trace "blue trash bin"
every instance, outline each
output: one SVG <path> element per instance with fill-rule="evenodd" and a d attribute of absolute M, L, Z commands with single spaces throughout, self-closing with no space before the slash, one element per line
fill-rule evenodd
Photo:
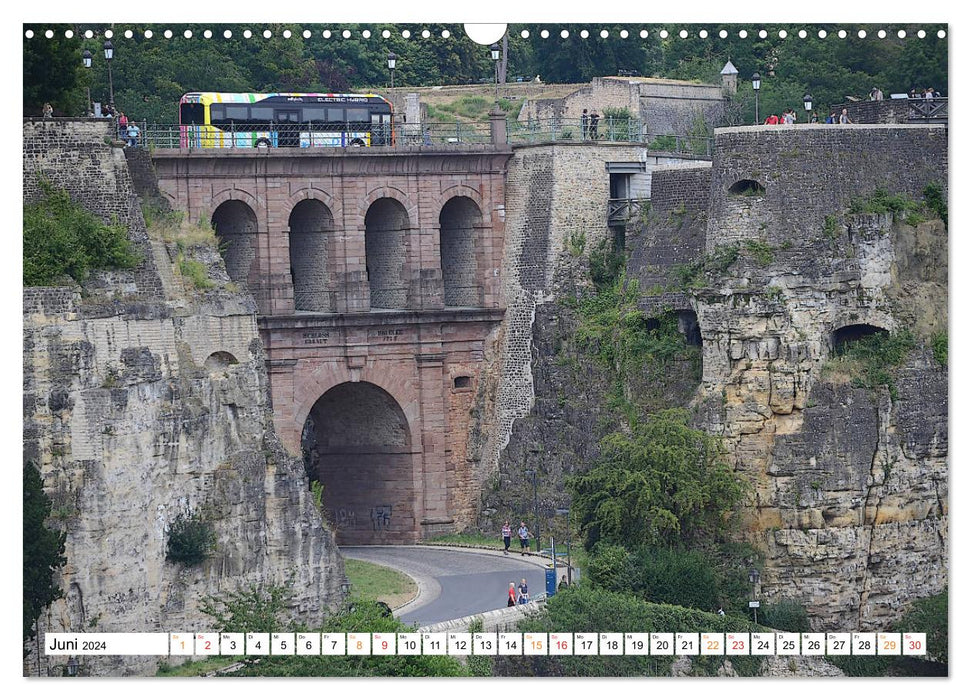
<path fill-rule="evenodd" d="M 547 598 L 554 596 L 556 592 L 556 571 L 552 564 L 547 566 L 545 574 L 546 587 Z"/>

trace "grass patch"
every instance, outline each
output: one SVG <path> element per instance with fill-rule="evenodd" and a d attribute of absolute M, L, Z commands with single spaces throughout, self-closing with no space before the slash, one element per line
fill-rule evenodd
<path fill-rule="evenodd" d="M 160 663 L 156 676 L 161 677 L 199 677 L 229 666 L 246 657 L 240 656 L 234 657 L 218 656 L 198 661 L 189 661 L 176 665 L 171 665 L 165 662 Z"/>
<path fill-rule="evenodd" d="M 945 330 L 933 335 L 931 341 L 932 349 L 935 360 L 945 369 L 948 365 L 948 334 Z"/>
<path fill-rule="evenodd" d="M 899 366 L 917 344 L 912 333 L 905 329 L 895 334 L 877 333 L 844 344 L 837 352 L 837 356 L 824 366 L 825 376 L 831 380 L 840 376 L 848 377 L 852 386 L 874 389 L 880 386 L 886 386 L 892 399 L 896 400 L 898 396 L 892 372 L 894 368 Z"/>
<path fill-rule="evenodd" d="M 417 582 L 397 570 L 367 562 L 348 558 L 345 562 L 345 572 L 352 585 L 352 599 L 357 600 L 382 601 L 393 609 L 401 606 L 414 598 L 418 590 Z"/>
<path fill-rule="evenodd" d="M 755 240 L 745 240 L 744 245 L 746 253 L 753 258 L 756 263 L 761 266 L 766 266 L 772 263 L 774 259 L 774 248 L 770 245 L 761 241 Z"/>
<path fill-rule="evenodd" d="M 181 256 L 179 259 L 179 271 L 183 278 L 195 289 L 200 290 L 204 290 L 212 288 L 214 284 L 209 278 L 204 264 L 197 260 L 187 259 Z"/>

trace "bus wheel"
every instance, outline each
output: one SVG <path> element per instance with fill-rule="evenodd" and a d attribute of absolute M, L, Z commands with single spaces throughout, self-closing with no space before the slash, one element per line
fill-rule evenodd
<path fill-rule="evenodd" d="M 272 146 L 269 140 L 264 138 L 260 138 L 255 142 L 255 147 L 260 148 L 268 148 Z"/>

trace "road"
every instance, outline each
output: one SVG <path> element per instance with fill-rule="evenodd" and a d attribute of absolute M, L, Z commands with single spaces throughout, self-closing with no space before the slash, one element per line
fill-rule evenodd
<path fill-rule="evenodd" d="M 407 624 L 426 625 L 505 607 L 509 583 L 514 581 L 517 585 L 525 577 L 533 598 L 545 590 L 545 564 L 549 560 L 538 557 L 524 557 L 512 552 L 508 555 L 480 550 L 457 548 L 410 546 L 372 546 L 368 547 L 340 547 L 343 557 L 363 560 L 400 570 L 415 579 L 419 584 L 420 592 L 416 600 L 395 611 L 395 616 Z"/>

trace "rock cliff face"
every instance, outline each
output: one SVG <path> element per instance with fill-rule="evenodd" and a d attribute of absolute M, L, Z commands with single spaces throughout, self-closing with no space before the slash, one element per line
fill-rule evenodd
<path fill-rule="evenodd" d="M 936 216 L 880 213 L 880 190 L 902 201 L 921 202 L 928 184 L 947 188 L 947 134 L 945 128 L 897 126 L 812 127 L 720 129 L 712 165 L 654 170 L 650 214 L 627 225 L 628 275 L 640 281 L 641 307 L 649 315 L 668 309 L 678 313 L 686 338 L 694 317 L 701 336 L 703 367 L 700 378 L 677 366 L 661 379 L 626 382 L 628 399 L 662 388 L 670 405 L 691 405 L 697 426 L 722 437 L 733 466 L 753 486 L 745 515 L 745 535 L 765 553 L 762 598 L 794 598 L 806 606 L 818 630 L 867 630 L 887 627 L 910 601 L 940 592 L 947 584 L 947 369 L 933 356 L 932 341 L 947 330 L 947 230 Z M 587 269 L 569 256 L 571 226 L 585 228 L 594 243 L 604 236 L 592 213 L 606 198 L 595 186 L 578 198 L 555 177 L 565 169 L 553 151 L 542 164 L 554 184 L 517 205 L 517 177 L 536 178 L 538 165 L 523 152 L 510 162 L 509 241 L 515 243 L 515 221 L 532 216 L 561 243 L 558 257 L 544 256 L 545 292 L 530 299 L 531 360 L 515 395 L 530 409 L 515 416 L 497 463 L 499 478 L 483 487 L 483 525 L 491 530 L 508 512 L 518 518 L 532 512 L 532 487 L 525 470 L 538 468 L 541 521 L 552 522 L 553 509 L 568 506 L 562 476 L 587 467 L 596 455 L 596 441 L 607 429 L 602 420 L 613 377 L 570 350 L 577 319 L 558 302 L 582 288 Z M 862 368 L 837 358 L 837 346 L 862 334 L 912 334 L 902 361 L 888 364 L 881 382 L 867 381 Z M 591 212 L 585 220 L 562 214 L 581 205 Z M 600 168 L 590 160 L 588 177 Z"/>
<path fill-rule="evenodd" d="M 157 632 L 210 630 L 213 621 L 199 611 L 203 597 L 258 586 L 292 583 L 294 616 L 311 625 L 339 601 L 343 567 L 331 534 L 315 508 L 301 464 L 283 450 L 273 431 L 263 353 L 252 299 L 234 292 L 217 251 L 205 245 L 179 249 L 148 236 L 121 151 L 106 144 L 107 128 L 93 123 L 25 123 L 25 200 L 36 198 L 39 175 L 70 192 L 84 207 L 108 219 L 111 213 L 127 225 L 145 260 L 135 272 L 101 274 L 81 289 L 33 288 L 24 291 L 24 457 L 37 463 L 53 503 L 53 522 L 68 533 L 60 586 L 66 594 L 40 622 L 41 631 Z M 202 565 L 188 566 L 167 559 L 168 533 L 174 521 L 187 514 L 207 521 L 215 536 L 215 551 Z M 142 657 L 85 657 L 85 672 L 116 675 L 153 673 L 158 659 Z M 181 278 L 175 260 L 182 255 L 205 268 L 213 288 L 197 291 Z"/>
<path fill-rule="evenodd" d="M 754 486 L 749 528 L 767 556 L 761 587 L 767 598 L 794 598 L 805 604 L 818 630 L 879 629 L 894 620 L 908 601 L 940 592 L 947 584 L 947 370 L 931 355 L 931 338 L 947 329 L 947 232 L 942 222 L 879 212 L 879 190 L 918 202 L 928 184 L 946 185 L 946 133 L 943 129 L 874 127 L 841 133 L 819 128 L 804 131 L 728 130 L 720 136 L 714 161 L 706 245 L 709 256 L 723 263 L 710 265 L 704 285 L 693 294 L 704 341 L 703 385 L 697 399 L 705 428 L 723 436 L 736 468 Z M 839 344 L 860 334 L 909 331 L 914 340 L 899 365 L 887 363 L 885 380 L 874 382 L 836 357 Z"/>

